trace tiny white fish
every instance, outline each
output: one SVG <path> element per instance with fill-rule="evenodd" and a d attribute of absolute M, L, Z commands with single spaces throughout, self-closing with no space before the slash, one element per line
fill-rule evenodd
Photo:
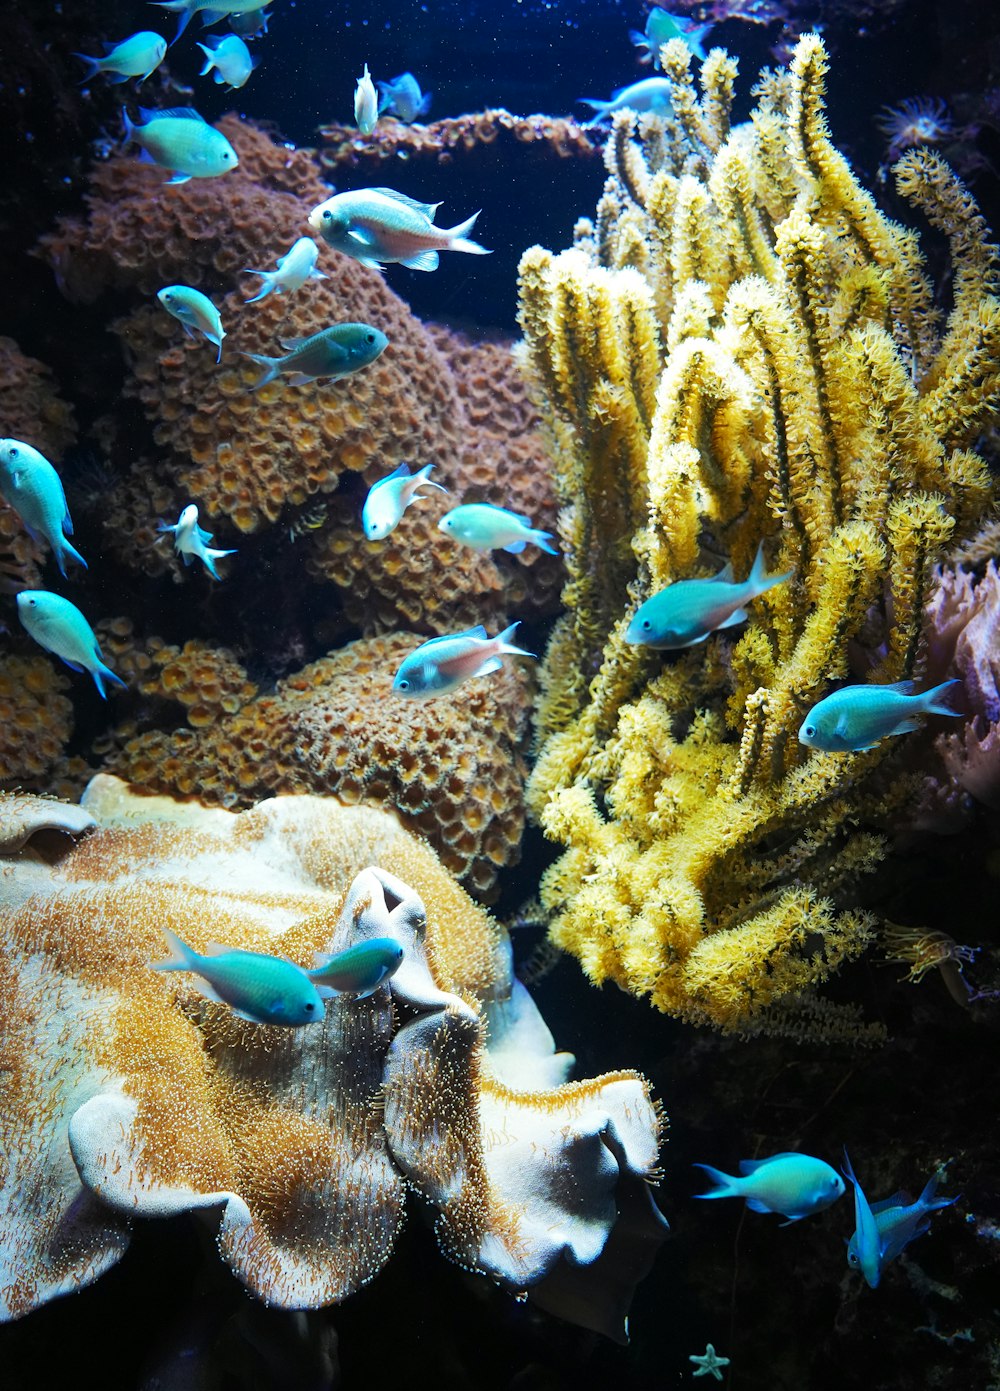
<path fill-rule="evenodd" d="M 257 302 L 273 292 L 279 294 L 298 290 L 309 278 L 322 280 L 328 277 L 315 268 L 320 250 L 312 238 L 304 236 L 298 239 L 286 254 L 277 260 L 277 271 L 266 271 L 247 268 L 243 273 L 262 277 L 261 289 L 245 303 Z"/>
<path fill-rule="evenodd" d="M 81 611 L 67 599 L 53 592 L 40 590 L 24 590 L 17 595 L 18 616 L 24 628 L 38 644 L 58 657 L 74 670 L 90 672 L 101 697 L 106 699 L 105 680 L 123 687 L 127 684 L 105 664 L 95 634 Z"/>
<path fill-rule="evenodd" d="M 358 79 L 354 101 L 355 122 L 360 132 L 367 136 L 374 131 L 378 118 L 378 96 L 366 62 L 363 75 Z"/>
<path fill-rule="evenodd" d="M 411 476 L 409 467 L 403 462 L 391 474 L 376 482 L 370 489 L 363 507 L 362 516 L 363 528 L 368 541 L 383 540 L 395 529 L 409 504 L 416 499 L 426 495 L 418 491 L 423 483 L 447 493 L 443 486 L 431 480 L 429 476 L 434 464 L 428 464 Z"/>
<path fill-rule="evenodd" d="M 216 549 L 208 546 L 214 535 L 198 525 L 198 506 L 190 503 L 182 511 L 176 524 L 158 522 L 158 531 L 174 535 L 174 550 L 181 556 L 185 566 L 190 565 L 195 557 L 200 559 L 213 580 L 220 579 L 215 567 L 215 559 L 236 553 L 234 549 Z"/>
<path fill-rule="evenodd" d="M 222 339 L 226 336 L 222 326 L 219 311 L 208 297 L 194 288 L 182 285 L 172 285 L 159 290 L 157 297 L 162 306 L 183 325 L 188 336 L 194 336 L 195 332 L 200 332 L 209 342 L 218 347 L 217 362 L 221 361 Z"/>
<path fill-rule="evenodd" d="M 510 642 L 519 623 L 515 622 L 495 637 L 490 639 L 482 625 L 461 633 L 434 638 L 422 644 L 401 663 L 393 682 L 393 693 L 412 698 L 426 698 L 449 693 L 467 679 L 488 674 L 502 668 L 504 655 L 535 656 Z"/>
<path fill-rule="evenodd" d="M 549 554 L 559 554 L 550 543 L 551 533 L 533 528 L 530 518 L 491 504 L 464 504 L 450 510 L 439 522 L 438 529 L 452 536 L 463 544 L 480 552 L 502 549 L 515 554 L 522 552 L 527 544 L 533 544 Z"/>
<path fill-rule="evenodd" d="M 227 84 L 232 89 L 242 88 L 260 60 L 252 57 L 243 39 L 234 33 L 224 36 L 208 36 L 205 41 L 197 43 L 207 58 L 199 76 L 205 76 L 214 68 L 214 81 L 218 84 Z"/>

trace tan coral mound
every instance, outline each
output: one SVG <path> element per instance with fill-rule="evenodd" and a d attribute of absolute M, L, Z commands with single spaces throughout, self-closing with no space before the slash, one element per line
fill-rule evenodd
<path fill-rule="evenodd" d="M 6 654 L 0 664 L 0 784 L 8 786 L 29 784 L 38 787 L 56 763 L 73 730 L 73 710 L 71 702 L 64 693 L 70 683 L 47 657 L 33 655 L 25 657 Z"/>
<path fill-rule="evenodd" d="M 345 169 L 361 169 L 374 175 L 383 173 L 383 164 L 403 158 L 425 164 L 463 164 L 482 157 L 489 150 L 497 163 L 517 152 L 519 168 L 525 168 L 525 155 L 533 162 L 596 157 L 597 149 L 583 127 L 572 118 L 538 115 L 520 117 L 496 108 L 422 124 L 407 124 L 389 117 L 382 117 L 372 137 L 361 137 L 356 128 L 333 123 L 319 128 L 326 147 L 320 153 L 321 165 L 335 175 Z"/>
<path fill-rule="evenodd" d="M 349 804 L 365 801 L 395 808 L 407 827 L 430 840 L 446 867 L 479 895 L 491 892 L 499 868 L 517 862 L 524 820 L 523 791 L 525 767 L 520 753 L 531 696 L 530 675 L 522 663 L 465 684 L 458 693 L 428 703 L 392 696 L 391 681 L 402 659 L 419 644 L 419 637 L 399 634 L 355 642 L 284 680 L 271 695 L 258 696 L 206 728 L 141 734 L 109 758 L 109 766 L 135 783 L 228 806 L 245 806 L 270 793 L 331 792 Z M 173 654 L 151 686 L 166 694 L 166 681 L 177 682 L 171 690 L 195 711 L 205 705 L 204 685 L 193 673 L 202 661 L 210 674 L 212 662 L 199 646 L 188 654 Z"/>
<path fill-rule="evenodd" d="M 647 1188 L 655 1172 L 660 1121 L 643 1079 L 631 1072 L 560 1086 L 567 1065 L 522 987 L 512 980 L 500 930 L 456 886 L 431 853 L 386 814 L 314 798 L 277 798 L 241 815 L 130 795 L 116 779 L 99 778 L 88 792 L 85 811 L 21 796 L 0 802 L 0 1051 L 6 1083 L 0 1098 L 0 1319 L 9 1320 L 92 1282 L 125 1253 L 132 1221 L 206 1207 L 220 1210 L 218 1245 L 223 1259 L 257 1298 L 285 1308 L 314 1308 L 342 1300 L 376 1276 L 390 1257 L 411 1185 L 437 1210 L 441 1246 L 449 1257 L 515 1291 L 537 1288 L 541 1304 L 621 1339 L 629 1298 L 665 1229 Z M 170 926 L 202 952 L 212 939 L 310 964 L 314 949 L 335 950 L 373 936 L 390 936 L 403 947 L 404 960 L 390 986 L 363 1000 L 331 999 L 321 1022 L 296 1030 L 242 1022 L 225 1005 L 203 999 L 191 974 L 163 975 L 148 967 L 163 954 L 161 926 Z M 529 1091 L 506 1084 L 485 1048 L 482 1006 L 492 999 L 491 1032 L 531 1037 L 535 1080 Z"/>

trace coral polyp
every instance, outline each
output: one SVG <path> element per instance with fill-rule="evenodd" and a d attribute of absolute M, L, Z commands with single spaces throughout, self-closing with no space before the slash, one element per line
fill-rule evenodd
<path fill-rule="evenodd" d="M 907 150 L 924 145 L 941 143 L 954 133 L 954 125 L 947 113 L 946 104 L 939 98 L 919 96 L 905 99 L 896 107 L 884 106 L 882 115 L 876 119 L 876 124 L 888 139 L 887 156 L 891 162 Z"/>

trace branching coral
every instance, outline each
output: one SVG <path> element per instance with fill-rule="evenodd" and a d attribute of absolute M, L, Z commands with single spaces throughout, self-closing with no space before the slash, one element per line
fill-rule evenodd
<path fill-rule="evenodd" d="M 542 883 L 555 941 L 576 955 L 594 981 L 612 980 L 671 1014 L 731 1030 L 782 1027 L 782 1009 L 867 944 L 872 919 L 844 905 L 844 892 L 880 859 L 880 841 L 872 832 L 908 794 L 903 740 L 849 756 L 806 754 L 795 738 L 802 715 L 858 657 L 857 673 L 885 683 L 918 675 L 921 617 L 933 566 L 946 544 L 967 532 L 991 500 L 990 476 L 969 446 L 1000 400 L 998 260 L 970 198 L 936 155 L 915 151 L 896 168 L 899 190 L 950 236 L 956 268 L 954 311 L 942 329 L 914 234 L 884 217 L 830 141 L 823 108 L 826 57 L 820 39 L 801 39 L 788 73 L 765 77 L 749 124 L 729 126 L 736 64 L 718 49 L 702 65 L 699 98 L 682 41 L 667 46 L 664 69 L 673 89 L 673 121 L 618 116 L 606 152 L 610 176 L 594 224 L 581 227 L 577 247 L 557 257 L 535 247 L 521 261 L 521 319 L 554 450 L 569 571 L 566 606 L 547 656 L 538 711 L 540 751 L 528 797 L 548 836 L 568 847 Z M 668 659 L 624 643 L 624 629 L 639 603 L 674 580 L 717 571 L 721 554 L 744 576 L 762 539 L 772 570 L 794 570 L 794 580 L 757 599 L 742 637 L 719 636 Z"/>
<path fill-rule="evenodd" d="M 665 1227 L 650 1197 L 660 1122 L 644 1081 L 632 1072 L 565 1084 L 566 1065 L 526 994 L 511 978 L 503 936 L 422 846 L 385 813 L 309 797 L 276 799 L 241 815 L 128 794 L 115 779 L 100 778 L 88 790 L 85 810 L 25 797 L 0 800 L 0 939 L 0 1062 L 5 1080 L 0 1102 L 0 1319 L 8 1320 L 92 1282 L 124 1254 L 133 1220 L 210 1207 L 220 1211 L 218 1243 L 223 1259 L 257 1297 L 284 1308 L 310 1308 L 341 1301 L 376 1276 L 390 1256 L 411 1187 L 437 1212 L 439 1241 L 447 1256 L 517 1292 L 536 1289 L 541 1304 L 621 1339 L 629 1297 Z M 323 1023 L 294 1031 L 247 1024 L 198 993 L 189 977 L 164 978 L 147 965 L 162 954 L 162 926 L 172 926 L 200 950 L 214 937 L 247 949 L 278 951 L 307 965 L 315 949 L 334 950 L 372 936 L 391 936 L 405 949 L 393 986 L 364 1000 L 331 1000 Z M 508 1011 L 510 1027 L 534 1039 L 534 1085 L 515 1091 L 485 1046 L 484 1005 Z"/>

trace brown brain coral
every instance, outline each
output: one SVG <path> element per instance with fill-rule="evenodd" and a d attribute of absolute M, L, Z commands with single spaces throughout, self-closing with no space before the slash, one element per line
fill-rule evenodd
<path fill-rule="evenodd" d="M 428 838 L 449 870 L 480 896 L 491 891 L 499 868 L 517 861 L 524 819 L 522 792 L 525 768 L 520 754 L 530 701 L 530 676 L 521 664 L 464 685 L 459 693 L 425 703 L 392 696 L 391 682 L 400 662 L 421 640 L 408 634 L 357 641 L 280 683 L 274 694 L 252 698 L 234 715 L 219 716 L 210 728 L 141 734 L 110 755 L 109 766 L 138 785 L 201 798 L 224 806 L 245 806 L 264 795 L 280 792 L 327 792 L 348 803 L 367 801 L 396 809 L 406 827 Z M 210 656 L 199 647 L 186 657 L 175 650 L 160 672 L 145 679 L 161 694 L 172 671 L 183 685 L 174 689 L 195 711 L 204 704 L 204 688 L 192 671 L 202 659 L 210 672 Z"/>

